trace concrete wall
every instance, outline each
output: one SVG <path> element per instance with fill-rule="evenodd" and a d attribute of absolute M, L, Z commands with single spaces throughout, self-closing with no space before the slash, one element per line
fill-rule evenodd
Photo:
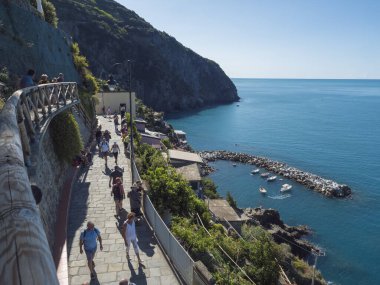
<path fill-rule="evenodd" d="M 50 130 L 49 128 L 43 139 L 39 156 L 38 161 L 37 173 L 36 174 L 35 181 L 41 189 L 43 193 L 43 197 L 39 206 L 41 217 L 49 244 L 51 250 L 53 249 L 55 237 L 55 230 L 56 226 L 64 226 L 62 225 L 56 225 L 57 215 L 57 211 L 63 189 L 63 184 L 67 178 L 65 174 L 68 172 L 67 170 L 72 167 L 71 164 L 61 162 L 55 154 Z M 83 120 L 78 117 L 80 116 L 75 116 L 80 128 L 82 137 L 84 144 L 88 141 L 91 132 L 84 124 Z"/>

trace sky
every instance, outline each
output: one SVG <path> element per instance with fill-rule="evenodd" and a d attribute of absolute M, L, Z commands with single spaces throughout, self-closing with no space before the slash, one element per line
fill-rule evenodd
<path fill-rule="evenodd" d="M 218 63 L 229 77 L 236 78 L 277 78 L 380 79 L 380 0 L 154 0 L 116 0 L 121 4 L 135 12 L 160 31 L 164 31 L 195 52 Z"/>

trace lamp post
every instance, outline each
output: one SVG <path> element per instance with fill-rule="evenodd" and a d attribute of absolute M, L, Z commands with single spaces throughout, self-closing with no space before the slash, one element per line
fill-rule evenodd
<path fill-rule="evenodd" d="M 131 82 L 132 84 L 131 77 L 131 69 L 132 67 L 131 62 L 132 61 L 128 60 L 129 78 L 129 97 L 130 117 L 130 157 L 131 171 L 132 185 L 135 181 L 133 164 L 134 160 L 134 155 L 133 136 L 133 127 L 132 108 L 132 91 Z"/>

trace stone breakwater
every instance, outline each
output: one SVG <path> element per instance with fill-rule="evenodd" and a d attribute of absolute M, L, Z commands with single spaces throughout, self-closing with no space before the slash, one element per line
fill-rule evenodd
<path fill-rule="evenodd" d="M 206 161 L 227 160 L 240 163 L 256 165 L 257 167 L 264 168 L 269 171 L 283 176 L 284 177 L 291 179 L 303 185 L 308 188 L 320 193 L 328 197 L 338 197 L 343 198 L 351 195 L 351 189 L 348 185 L 340 184 L 331 180 L 323 178 L 314 174 L 300 170 L 290 166 L 285 163 L 272 160 L 264 157 L 260 157 L 252 155 L 227 151 L 203 151 L 198 154 Z"/>

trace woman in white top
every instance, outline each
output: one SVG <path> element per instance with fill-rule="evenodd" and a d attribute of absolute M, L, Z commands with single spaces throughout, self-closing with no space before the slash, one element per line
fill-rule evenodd
<path fill-rule="evenodd" d="M 139 250 L 137 242 L 136 230 L 135 225 L 135 214 L 134 212 L 130 212 L 127 217 L 127 220 L 124 222 L 122 232 L 126 247 L 126 256 L 129 261 L 129 251 L 130 245 L 132 242 L 133 247 L 139 263 L 143 263 L 139 255 Z"/>
<path fill-rule="evenodd" d="M 120 151 L 120 149 L 117 143 L 118 142 L 114 142 L 114 143 L 111 148 L 112 153 L 115 159 L 115 163 L 116 165 L 118 164 L 117 161 L 118 155 Z"/>

